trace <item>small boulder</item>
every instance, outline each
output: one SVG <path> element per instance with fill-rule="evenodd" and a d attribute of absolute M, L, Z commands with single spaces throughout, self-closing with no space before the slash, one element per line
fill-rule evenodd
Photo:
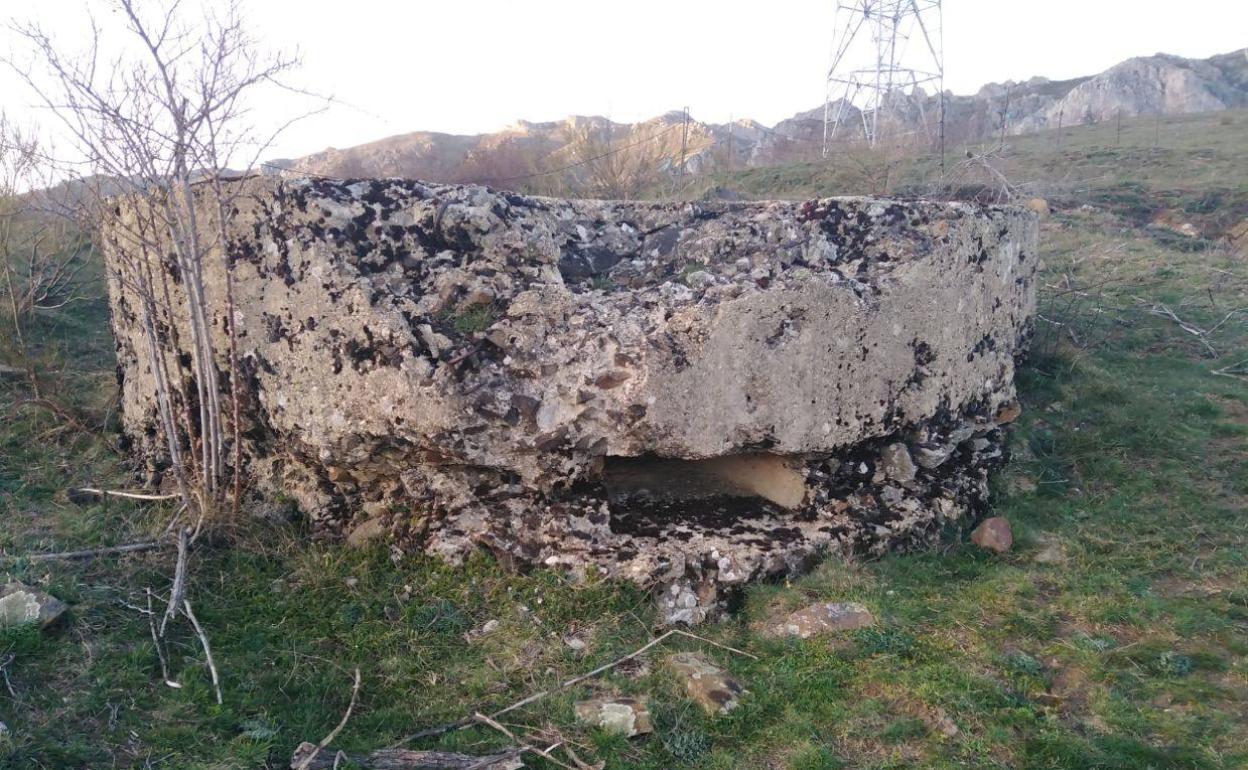
<path fill-rule="evenodd" d="M 1013 540 L 1010 524 L 1006 518 L 997 516 L 986 519 L 972 532 L 971 541 L 981 548 L 998 553 L 1006 553 L 1012 548 Z"/>
<path fill-rule="evenodd" d="M 629 737 L 652 732 L 653 728 L 649 710 L 643 702 L 634 698 L 622 697 L 611 698 L 601 697 L 577 702 L 574 707 L 577 719 L 584 724 Z"/>
<path fill-rule="evenodd" d="M 667 662 L 685 688 L 689 697 L 711 715 L 727 713 L 739 705 L 739 698 L 747 692 L 739 682 L 703 654 L 695 652 L 674 653 L 668 657 Z"/>
<path fill-rule="evenodd" d="M 772 636 L 806 639 L 822 634 L 856 629 L 873 625 L 875 620 L 871 612 L 862 604 L 850 602 L 838 603 L 824 603 L 820 602 L 795 611 L 777 622 L 769 623 L 765 633 Z"/>
<path fill-rule="evenodd" d="M 46 628 L 58 621 L 68 608 L 65 603 L 46 593 L 19 583 L 8 583 L 0 593 L 0 627 L 7 627 L 23 625 L 27 623 L 38 623 L 41 628 Z"/>

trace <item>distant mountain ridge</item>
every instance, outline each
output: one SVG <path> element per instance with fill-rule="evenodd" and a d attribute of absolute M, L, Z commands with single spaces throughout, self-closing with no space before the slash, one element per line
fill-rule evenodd
<path fill-rule="evenodd" d="M 638 164 L 652 164 L 658 172 L 674 173 L 679 170 L 684 115 L 672 112 L 634 124 L 615 123 L 602 117 L 573 116 L 561 121 L 535 123 L 522 120 L 500 132 L 472 135 L 414 131 L 343 149 L 330 148 L 298 159 L 269 162 L 269 168 L 336 177 L 402 177 L 451 182 L 476 182 L 556 193 L 575 181 L 576 167 L 605 153 L 633 153 Z M 1059 81 L 1038 77 L 1019 83 L 989 83 L 972 95 L 945 95 L 947 145 L 981 141 L 1002 133 L 1009 135 L 1134 116 L 1186 114 L 1248 107 L 1248 52 L 1247 48 L 1205 59 L 1190 59 L 1164 54 L 1131 58 L 1095 75 Z M 768 127 L 751 119 L 718 125 L 689 119 L 684 172 L 693 175 L 723 169 L 772 165 L 819 156 L 822 144 L 824 107 L 820 105 Z M 919 138 L 935 136 L 940 106 L 939 94 L 909 95 L 894 94 L 889 112 L 902 132 Z M 862 137 L 861 112 L 846 103 L 839 141 Z"/>

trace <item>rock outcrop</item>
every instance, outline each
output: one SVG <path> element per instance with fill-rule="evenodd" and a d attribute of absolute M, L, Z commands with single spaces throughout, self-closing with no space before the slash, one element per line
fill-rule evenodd
<path fill-rule="evenodd" d="M 1014 360 L 1027 346 L 1035 300 L 1036 218 L 1027 209 L 850 198 L 758 203 L 628 203 L 531 198 L 474 187 L 387 180 L 346 181 L 251 179 L 229 183 L 234 198 L 224 255 L 209 254 L 206 293 L 223 386 L 238 388 L 245 475 L 260 494 L 292 497 L 320 534 L 341 536 L 363 527 L 407 550 L 422 549 L 453 561 L 482 546 L 507 564 L 553 566 L 663 585 L 669 620 L 696 621 L 717 604 L 722 586 L 801 569 L 824 550 L 870 552 L 922 546 L 983 508 L 988 470 L 1002 457 L 1000 424 L 1015 417 Z M 126 273 L 140 265 L 165 275 L 176 306 L 183 286 L 167 260 L 144 260 L 127 237 L 137 209 L 153 201 L 122 199 L 104 230 L 126 431 L 157 481 L 164 465 L 149 343 Z M 193 377 L 182 316 L 164 323 L 157 353 L 174 376 Z M 239 372 L 229 373 L 228 330 L 236 323 Z M 225 302 L 227 273 L 235 296 L 232 319 Z M 200 221 L 215 229 L 213 213 L 205 208 Z"/>
<path fill-rule="evenodd" d="M 343 149 L 331 148 L 302 158 L 272 161 L 269 167 L 294 173 L 336 177 L 393 176 L 450 182 L 475 181 L 523 189 L 555 179 L 549 174 L 534 175 L 534 169 L 561 167 L 607 149 L 637 148 L 624 155 L 628 165 L 651 164 L 656 172 L 676 173 L 684 156 L 685 173 L 692 175 L 818 159 L 822 155 L 824 104 L 769 126 L 747 119 L 721 124 L 690 120 L 686 129 L 683 112 L 668 113 L 639 123 L 615 123 L 603 117 L 572 116 L 565 120 L 537 123 L 523 121 L 497 132 L 469 136 L 414 131 Z M 1037 76 L 1022 82 L 989 83 L 973 94 L 945 94 L 944 104 L 947 142 L 951 145 L 995 138 L 1001 133 L 1004 114 L 1006 134 L 1013 135 L 1113 120 L 1118 116 L 1169 115 L 1248 108 L 1248 48 L 1201 60 L 1163 54 L 1131 58 L 1095 75 L 1056 81 Z M 889 96 L 886 132 L 896 129 L 903 135 L 934 136 L 933 118 L 943 107 L 938 93 L 909 94 L 898 91 Z M 844 110 L 842 138 L 860 140 L 862 120 L 858 107 L 836 103 L 833 110 Z M 580 165 L 560 178 L 566 189 L 587 189 Z M 586 136 L 595 138 L 593 146 L 584 145 Z"/>

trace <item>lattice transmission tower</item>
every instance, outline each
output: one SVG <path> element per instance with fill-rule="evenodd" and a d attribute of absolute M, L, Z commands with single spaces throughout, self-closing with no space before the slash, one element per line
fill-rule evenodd
<path fill-rule="evenodd" d="M 824 115 L 823 155 L 828 156 L 832 141 L 853 122 L 861 122 L 862 135 L 873 148 L 884 134 L 895 129 L 894 113 L 904 105 L 912 105 L 918 110 L 921 129 L 930 135 L 934 133 L 924 106 L 923 91 L 934 86 L 940 96 L 938 126 L 943 151 L 944 121 L 944 88 L 943 33 L 941 0 L 838 0 L 835 15 L 831 63 L 828 71 Z"/>

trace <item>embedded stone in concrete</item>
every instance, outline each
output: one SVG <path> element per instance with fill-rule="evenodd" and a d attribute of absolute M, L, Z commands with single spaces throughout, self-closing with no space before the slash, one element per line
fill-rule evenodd
<path fill-rule="evenodd" d="M 507 565 L 542 565 L 674 588 L 672 620 L 693 623 L 718 609 L 726 587 L 803 570 L 822 554 L 918 549 L 986 509 L 987 472 L 1001 462 L 1002 422 L 1016 412 L 1013 366 L 1028 342 L 1035 305 L 1036 217 L 1023 208 L 849 198 L 788 202 L 651 203 L 559 200 L 415 181 L 250 178 L 226 183 L 232 199 L 224 247 L 208 255 L 205 293 L 225 404 L 240 401 L 243 473 L 258 494 L 293 498 L 319 536 L 383 535 L 399 550 L 423 550 L 454 562 L 483 547 Z M 180 308 L 185 288 L 171 261 L 133 241 L 136 222 L 158 199 L 121 198 L 103 227 L 126 432 L 156 485 L 166 469 L 155 374 L 189 383 L 195 375 L 184 314 L 163 315 L 152 338 L 133 289 L 136 270 L 152 270 Z M 240 371 L 229 376 L 230 328 L 234 329 Z M 217 233 L 215 208 L 202 207 L 204 231 Z"/>

